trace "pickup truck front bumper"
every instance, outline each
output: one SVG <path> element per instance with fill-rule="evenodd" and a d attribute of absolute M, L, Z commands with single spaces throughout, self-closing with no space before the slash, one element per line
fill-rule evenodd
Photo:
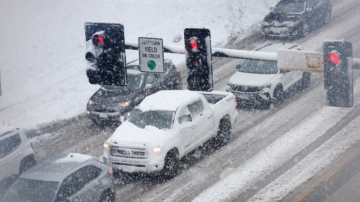
<path fill-rule="evenodd" d="M 149 173 L 158 172 L 162 170 L 164 166 L 164 155 L 158 154 L 148 155 L 147 150 L 132 148 L 121 148 L 116 150 L 121 152 L 108 151 L 104 150 L 103 157 L 104 163 L 110 166 L 115 170 L 120 171 L 132 173 L 137 172 L 142 172 Z"/>

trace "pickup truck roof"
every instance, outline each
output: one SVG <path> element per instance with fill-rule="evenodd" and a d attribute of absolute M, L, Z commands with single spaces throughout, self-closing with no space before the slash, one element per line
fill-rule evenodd
<path fill-rule="evenodd" d="M 201 95 L 197 92 L 185 90 L 164 90 L 156 93 L 145 98 L 141 103 L 138 108 L 143 111 L 157 110 L 174 111 L 182 104 L 191 99 L 195 99 L 195 98 L 200 96 Z M 166 103 L 165 105 L 163 104 Z"/>

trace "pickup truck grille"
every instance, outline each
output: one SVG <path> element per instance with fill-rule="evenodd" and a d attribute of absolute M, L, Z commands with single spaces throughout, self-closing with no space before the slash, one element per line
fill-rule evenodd
<path fill-rule="evenodd" d="M 146 149 L 144 148 L 128 148 L 124 147 L 112 146 L 110 150 L 110 155 L 116 157 L 128 158 L 141 159 L 147 159 L 148 157 L 148 153 Z"/>
<path fill-rule="evenodd" d="M 258 87 L 241 86 L 235 85 L 229 85 L 229 87 L 230 87 L 232 91 L 237 92 L 258 92 L 260 91 Z"/>

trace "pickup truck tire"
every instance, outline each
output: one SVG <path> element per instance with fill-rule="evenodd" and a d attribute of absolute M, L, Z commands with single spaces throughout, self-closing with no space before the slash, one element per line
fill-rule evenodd
<path fill-rule="evenodd" d="M 304 71 L 302 78 L 299 83 L 299 89 L 302 90 L 308 88 L 310 84 L 310 79 L 311 73 L 305 72 Z"/>
<path fill-rule="evenodd" d="M 281 86 L 279 84 L 275 89 L 273 95 L 273 103 L 275 106 L 279 106 L 282 103 L 283 99 L 283 90 Z"/>
<path fill-rule="evenodd" d="M 225 145 L 230 141 L 231 129 L 231 125 L 229 120 L 225 118 L 224 118 L 220 120 L 220 122 L 217 134 L 214 141 L 215 141 L 215 147 L 221 147 Z"/>
<path fill-rule="evenodd" d="M 114 202 L 115 200 L 114 194 L 110 192 L 112 191 L 109 190 L 107 190 L 103 192 L 100 199 L 100 202 Z"/>
<path fill-rule="evenodd" d="M 180 162 L 178 153 L 174 150 L 170 150 L 166 155 L 165 160 L 164 169 L 163 167 L 162 175 L 164 178 L 165 179 L 170 179 L 174 177 L 178 174 L 179 166 L 179 162 Z"/>

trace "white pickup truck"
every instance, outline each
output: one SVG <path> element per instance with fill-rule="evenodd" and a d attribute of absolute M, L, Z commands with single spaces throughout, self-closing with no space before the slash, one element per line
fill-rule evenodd
<path fill-rule="evenodd" d="M 145 98 L 132 112 L 128 119 L 119 126 L 114 133 L 104 144 L 104 162 L 112 166 L 115 171 L 134 172 L 159 173 L 167 178 L 174 177 L 178 171 L 178 166 L 180 159 L 203 144 L 214 137 L 215 146 L 222 145 L 229 140 L 230 134 L 238 115 L 237 108 L 237 104 L 234 94 L 227 92 L 199 92 L 184 90 L 167 90 L 158 92 Z"/>

